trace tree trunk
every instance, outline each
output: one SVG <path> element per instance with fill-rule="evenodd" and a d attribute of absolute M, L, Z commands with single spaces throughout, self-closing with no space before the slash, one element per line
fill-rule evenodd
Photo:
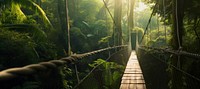
<path fill-rule="evenodd" d="M 121 25 L 122 11 L 122 0 L 115 0 L 114 16 L 114 30 L 113 34 L 114 40 L 114 45 L 117 46 L 118 45 L 122 45 L 122 29 Z"/>
<path fill-rule="evenodd" d="M 66 26 L 66 22 L 65 17 L 66 17 L 66 13 L 61 13 L 66 11 L 64 11 L 65 9 L 65 3 L 64 5 L 65 1 L 61 0 L 56 1 L 58 2 L 58 13 L 60 21 L 61 27 L 61 32 L 59 36 L 59 40 L 60 39 L 62 43 L 62 48 L 63 46 L 65 53 L 68 49 L 67 42 L 67 33 L 66 28 L 67 30 Z M 66 53 L 65 55 L 67 55 Z"/>
<path fill-rule="evenodd" d="M 134 17 L 133 19 L 134 14 L 134 10 L 135 0 L 131 0 L 129 1 L 130 3 L 130 9 L 129 13 L 130 11 L 128 18 L 128 35 L 129 35 L 128 39 L 129 37 L 128 41 L 130 42 L 128 42 L 130 46 L 131 42 L 131 32 L 134 27 L 134 20 L 133 22 Z M 136 40 L 136 45 L 137 43 L 137 38 Z"/>
<path fill-rule="evenodd" d="M 76 21 L 78 16 L 77 17 L 78 13 L 78 9 L 77 2 L 79 1 L 75 0 L 70 0 L 72 1 L 68 1 L 68 3 L 72 3 L 72 5 L 69 11 L 67 12 L 69 12 L 68 15 L 69 17 L 70 15 L 70 18 L 74 20 L 75 21 Z"/>
<path fill-rule="evenodd" d="M 173 0 L 173 7 L 172 5 L 173 12 L 172 16 L 173 26 L 173 31 L 172 35 L 173 37 L 172 42 L 172 46 L 174 50 L 180 50 L 182 45 L 182 38 L 184 29 L 183 24 L 184 11 L 183 4 L 184 0 Z M 182 74 L 176 70 L 177 69 L 172 68 L 172 84 L 171 89 L 175 89 L 179 88 L 182 89 L 183 85 L 183 83 Z M 180 56 L 174 55 L 171 61 L 173 66 L 180 68 L 178 69 L 182 69 L 182 61 Z"/>
<path fill-rule="evenodd" d="M 69 22 L 68 9 L 68 0 L 65 0 L 66 4 L 66 27 L 67 33 L 67 37 L 68 43 L 67 41 L 68 45 L 67 44 L 68 47 L 68 55 L 71 55 L 71 51 L 70 38 L 70 29 Z"/>

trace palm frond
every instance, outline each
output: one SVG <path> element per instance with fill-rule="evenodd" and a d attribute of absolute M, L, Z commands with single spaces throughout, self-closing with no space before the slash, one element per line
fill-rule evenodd
<path fill-rule="evenodd" d="M 47 27 L 48 26 L 53 27 L 51 23 L 47 17 L 46 14 L 41 7 L 32 1 L 28 0 L 26 1 L 29 1 L 31 5 L 26 5 L 28 6 L 24 5 L 26 7 L 32 8 L 30 9 L 37 11 L 35 12 L 39 14 L 39 15 L 43 20 Z"/>
<path fill-rule="evenodd" d="M 43 21 L 46 26 L 46 27 L 50 28 L 54 28 L 53 27 L 51 23 L 46 15 L 46 14 L 41 7 L 31 0 L 13 0 L 14 2 L 20 5 L 20 6 L 33 11 L 38 14 L 38 15 Z"/>
<path fill-rule="evenodd" d="M 21 22 L 26 19 L 26 15 L 21 11 L 20 6 L 19 4 L 12 2 L 11 5 L 11 11 L 12 13 L 17 15 L 17 19 L 21 21 Z"/>

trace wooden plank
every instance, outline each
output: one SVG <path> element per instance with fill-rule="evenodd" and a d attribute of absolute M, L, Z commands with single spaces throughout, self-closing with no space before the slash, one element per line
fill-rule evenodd
<path fill-rule="evenodd" d="M 124 78 L 125 80 L 128 79 L 135 79 L 139 80 L 143 80 L 145 79 L 141 76 L 135 76 L 133 77 L 122 77 L 122 81 Z"/>
<path fill-rule="evenodd" d="M 129 89 L 137 89 L 137 84 L 129 84 Z"/>
<path fill-rule="evenodd" d="M 129 84 L 121 84 L 120 89 L 129 89 Z"/>
<path fill-rule="evenodd" d="M 145 80 L 144 80 L 142 72 L 138 61 L 136 55 L 134 51 L 131 53 L 131 55 L 128 62 L 122 78 L 120 89 L 146 89 Z"/>
<path fill-rule="evenodd" d="M 122 80 L 121 83 L 124 84 L 125 83 L 126 84 L 130 83 L 130 82 L 129 78 L 128 80 Z"/>
<path fill-rule="evenodd" d="M 145 84 L 137 84 L 137 89 L 145 89 L 147 88 L 143 85 Z"/>
<path fill-rule="evenodd" d="M 128 77 L 131 76 L 144 76 L 141 74 L 137 74 L 133 73 L 135 74 L 131 73 L 133 74 L 124 74 L 122 75 Z"/>

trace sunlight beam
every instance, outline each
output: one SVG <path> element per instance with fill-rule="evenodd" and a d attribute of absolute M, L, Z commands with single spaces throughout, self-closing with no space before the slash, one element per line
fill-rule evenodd
<path fill-rule="evenodd" d="M 140 12 L 148 8 L 148 7 L 145 3 L 141 2 L 138 2 L 138 4 L 135 9 L 135 11 L 139 11 Z"/>

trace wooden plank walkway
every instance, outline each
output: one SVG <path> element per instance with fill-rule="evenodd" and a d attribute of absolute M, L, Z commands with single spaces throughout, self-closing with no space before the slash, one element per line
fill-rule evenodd
<path fill-rule="evenodd" d="M 132 51 L 131 55 L 127 64 L 126 68 L 124 72 L 124 74 L 122 78 L 120 89 L 146 89 L 145 82 L 145 80 L 144 80 L 142 72 L 139 64 L 137 58 L 135 51 Z"/>

